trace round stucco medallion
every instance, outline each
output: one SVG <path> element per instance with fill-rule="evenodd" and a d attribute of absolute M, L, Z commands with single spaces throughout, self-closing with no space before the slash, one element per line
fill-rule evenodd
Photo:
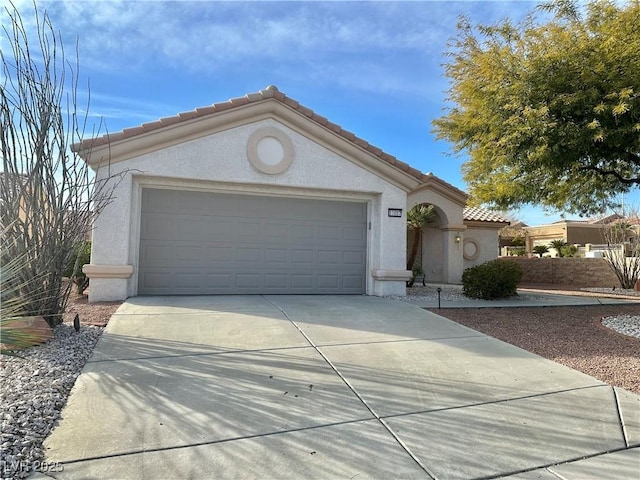
<path fill-rule="evenodd" d="M 261 172 L 272 175 L 282 173 L 288 169 L 293 161 L 294 153 L 293 145 L 289 137 L 282 131 L 272 127 L 264 127 L 253 132 L 249 138 L 247 149 L 248 159 L 255 168 Z"/>
<path fill-rule="evenodd" d="M 477 259 L 480 253 L 480 246 L 475 240 L 467 238 L 463 243 L 463 253 L 464 259 L 469 260 L 473 260 Z"/>

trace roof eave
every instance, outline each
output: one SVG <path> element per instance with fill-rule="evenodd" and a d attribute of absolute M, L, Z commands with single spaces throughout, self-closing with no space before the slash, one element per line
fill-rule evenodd
<path fill-rule="evenodd" d="M 466 193 L 432 174 L 426 174 L 422 176 L 423 180 L 412 191 L 412 193 L 427 189 L 432 190 L 440 194 L 454 203 L 464 208 L 469 197 Z"/>
<path fill-rule="evenodd" d="M 274 98 L 266 98 L 232 108 L 178 121 L 173 117 L 126 130 L 114 136 L 112 141 L 105 141 L 105 137 L 86 140 L 79 144 L 71 146 L 95 171 L 102 165 L 121 162 L 175 145 L 251 123 L 267 119 L 276 119 L 295 131 L 317 142 L 368 170 L 381 175 L 395 185 L 408 192 L 419 186 L 421 173 L 360 139 L 354 136 L 354 142 L 345 137 L 345 130 L 337 130 L 334 125 L 328 122 L 324 125 L 310 119 L 307 110 L 295 109 Z M 158 122 L 166 124 L 158 128 Z M 379 154 L 372 153 L 369 148 Z M 144 130 L 149 125 L 148 131 Z"/>
<path fill-rule="evenodd" d="M 491 228 L 500 229 L 510 225 L 510 222 L 491 221 L 481 220 L 468 220 L 464 219 L 463 222 L 465 226 L 472 227 Z"/>

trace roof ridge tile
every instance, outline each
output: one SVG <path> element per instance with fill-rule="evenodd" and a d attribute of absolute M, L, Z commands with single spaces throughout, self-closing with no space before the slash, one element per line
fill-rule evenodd
<path fill-rule="evenodd" d="M 183 112 L 135 127 L 126 129 L 120 132 L 84 140 L 79 144 L 75 144 L 73 148 L 80 149 L 105 145 L 111 142 L 133 137 L 138 134 L 145 133 L 199 117 L 223 112 L 234 108 L 252 103 L 273 99 L 289 107 L 327 129 L 398 169 L 410 175 L 423 183 L 430 179 L 434 179 L 447 186 L 466 195 L 466 193 L 441 179 L 435 176 L 425 174 L 394 156 L 373 145 L 337 124 L 330 121 L 325 117 L 316 113 L 311 109 L 302 105 L 297 101 L 286 95 L 271 85 L 255 93 L 248 93 L 241 97 L 233 98 L 224 102 L 213 103 L 212 105 L 197 108 L 191 111 Z"/>

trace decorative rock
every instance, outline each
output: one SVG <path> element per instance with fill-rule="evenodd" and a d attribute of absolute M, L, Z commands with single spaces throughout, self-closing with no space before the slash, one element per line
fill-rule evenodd
<path fill-rule="evenodd" d="M 607 327 L 622 334 L 635 337 L 640 339 L 640 316 L 624 315 L 620 315 L 618 316 L 606 317 L 602 319 L 602 324 Z"/>
<path fill-rule="evenodd" d="M 21 358 L 1 356 L 0 371 L 0 433 L 3 460 L 0 464 L 0 478 L 25 478 L 30 472 L 34 463 L 44 457 L 42 443 L 59 417 L 70 390 L 102 332 L 101 327 L 83 326 L 80 332 L 75 332 L 72 326 L 63 324 L 56 327 L 53 331 L 53 336 L 47 343 L 29 348 L 20 352 Z"/>

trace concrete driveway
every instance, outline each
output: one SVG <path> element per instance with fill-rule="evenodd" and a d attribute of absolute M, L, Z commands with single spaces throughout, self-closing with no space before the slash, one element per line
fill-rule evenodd
<path fill-rule="evenodd" d="M 406 303 L 366 296 L 220 296 L 212 297 L 137 297 L 129 300 L 115 313 L 73 390 L 59 425 L 45 443 L 48 462 L 61 462 L 62 471 L 51 475 L 57 478 L 161 479 L 166 478 L 357 478 L 483 479 L 507 476 L 514 479 L 635 479 L 640 473 L 640 397 L 467 328 Z"/>

